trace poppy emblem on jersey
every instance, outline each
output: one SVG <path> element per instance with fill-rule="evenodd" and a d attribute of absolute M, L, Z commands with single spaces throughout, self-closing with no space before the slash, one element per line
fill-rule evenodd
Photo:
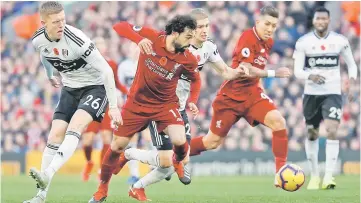
<path fill-rule="evenodd" d="M 200 55 L 197 55 L 197 60 L 199 63 L 201 59 Z"/>
<path fill-rule="evenodd" d="M 167 62 L 167 58 L 165 57 L 161 57 L 161 59 L 159 61 L 160 65 L 165 66 Z"/>
<path fill-rule="evenodd" d="M 250 49 L 246 47 L 247 48 L 243 48 L 241 51 L 242 56 L 247 58 L 248 57 L 250 56 Z"/>
<path fill-rule="evenodd" d="M 53 50 L 55 55 L 59 55 L 59 52 L 57 48 L 54 48 Z"/>
<path fill-rule="evenodd" d="M 68 50 L 66 49 L 62 49 L 62 53 L 64 57 L 67 57 L 68 55 Z"/>
<path fill-rule="evenodd" d="M 324 50 L 327 48 L 323 45 L 321 45 L 321 49 Z"/>

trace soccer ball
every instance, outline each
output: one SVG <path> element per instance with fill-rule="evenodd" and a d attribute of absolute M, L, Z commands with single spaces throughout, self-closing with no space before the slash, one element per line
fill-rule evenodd
<path fill-rule="evenodd" d="M 279 171 L 276 176 L 278 183 L 282 189 L 291 192 L 298 190 L 304 183 L 305 181 L 305 176 L 303 170 L 298 166 L 294 164 L 285 164 Z"/>

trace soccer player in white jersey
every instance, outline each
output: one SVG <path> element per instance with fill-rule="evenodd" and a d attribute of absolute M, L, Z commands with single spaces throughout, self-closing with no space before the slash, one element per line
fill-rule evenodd
<path fill-rule="evenodd" d="M 46 1 L 41 4 L 39 10 L 43 27 L 38 30 L 32 38 L 32 42 L 36 50 L 40 53 L 41 61 L 46 71 L 47 76 L 54 87 L 59 87 L 63 85 L 60 99 L 55 110 L 46 148 L 43 153 L 41 168 L 41 172 L 34 168 L 30 168 L 30 175 L 37 183 L 39 191 L 35 197 L 23 202 L 28 203 L 44 203 L 51 180 L 54 175 L 68 159 L 72 156 L 78 145 L 80 136 L 90 122 L 95 121 L 101 122 L 104 116 L 104 113 L 109 99 L 109 115 L 116 126 L 123 123 L 117 103 L 115 83 L 113 73 L 111 68 L 96 48 L 93 42 L 81 31 L 65 23 L 65 15 L 63 7 L 60 3 L 52 1 Z M 62 83 L 53 74 L 53 68 L 57 69 L 62 77 Z"/>
<path fill-rule="evenodd" d="M 129 191 L 130 196 L 140 201 L 146 201 L 147 198 L 143 189 L 147 186 L 153 184 L 162 180 L 173 174 L 175 170 L 172 164 L 173 147 L 169 137 L 162 132 L 157 132 L 156 122 L 152 122 L 149 126 L 153 141 L 153 144 L 157 147 L 158 151 L 150 151 L 133 148 L 127 149 L 121 156 L 120 168 L 117 169 L 116 173 L 130 160 L 136 160 L 156 166 L 158 167 L 149 173 L 134 184 Z M 245 70 L 233 69 L 229 67 L 223 60 L 219 54 L 217 47 L 209 38 L 209 17 L 203 9 L 193 9 L 190 14 L 197 22 L 196 34 L 189 49 L 198 60 L 198 69 L 201 70 L 207 62 L 226 80 L 234 79 L 241 76 Z M 180 107 L 179 111 L 183 119 L 184 120 L 187 140 L 190 141 L 191 137 L 191 130 L 185 108 L 191 89 L 191 85 L 189 80 L 186 76 L 182 75 L 177 87 L 177 96 L 179 97 Z M 185 166 L 184 177 L 179 180 L 184 184 L 189 184 L 191 181 L 190 173 Z M 194 115 L 198 114 L 198 109 L 195 103 L 189 103 L 188 106 Z M 179 177 L 180 174 L 177 172 Z"/>
<path fill-rule="evenodd" d="M 342 55 L 347 65 L 350 82 L 351 85 L 354 84 L 357 77 L 357 67 L 354 60 L 348 40 L 342 35 L 328 30 L 328 26 L 330 21 L 330 12 L 326 9 L 322 7 L 316 9 L 313 18 L 313 23 L 314 29 L 310 33 L 306 34 L 299 39 L 296 44 L 294 55 L 295 77 L 306 80 L 303 99 L 303 111 L 307 126 L 307 138 L 305 142 L 305 147 L 306 153 L 311 169 L 311 178 L 307 188 L 317 190 L 320 186 L 320 176 L 318 166 L 318 160 L 319 144 L 318 135 L 320 123 L 323 119 L 327 133 L 325 174 L 322 185 L 322 189 L 331 189 L 335 188 L 336 184 L 333 177 L 333 172 L 336 166 L 339 150 L 339 140 L 337 140 L 337 130 L 339 126 L 342 113 L 341 79 L 340 74 L 340 60 L 339 56 Z"/>

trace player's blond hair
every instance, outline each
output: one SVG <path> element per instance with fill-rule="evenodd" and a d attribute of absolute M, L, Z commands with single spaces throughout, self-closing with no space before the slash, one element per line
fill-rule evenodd
<path fill-rule="evenodd" d="M 63 5 L 61 3 L 54 1 L 47 1 L 42 3 L 41 4 L 39 10 L 40 15 L 43 17 L 47 17 L 47 16 L 52 14 L 56 14 L 64 10 Z"/>
<path fill-rule="evenodd" d="M 190 14 L 192 18 L 194 18 L 196 20 L 202 20 L 206 18 L 208 18 L 208 14 L 207 13 L 204 9 L 200 8 L 196 8 L 192 10 L 191 10 Z"/>

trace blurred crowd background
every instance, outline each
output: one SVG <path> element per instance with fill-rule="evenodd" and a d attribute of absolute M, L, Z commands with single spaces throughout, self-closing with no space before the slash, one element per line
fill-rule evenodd
<path fill-rule="evenodd" d="M 266 4 L 272 4 L 280 10 L 280 21 L 277 32 L 274 37 L 275 43 L 269 62 L 269 68 L 276 68 L 282 66 L 286 66 L 293 69 L 293 63 L 292 56 L 296 40 L 311 29 L 312 10 L 319 5 L 325 5 L 331 12 L 331 20 L 330 29 L 346 36 L 350 42 L 356 62 L 360 68 L 360 2 L 247 2 L 243 1 L 225 2 L 146 2 L 64 2 L 67 23 L 80 29 L 91 38 L 102 36 L 107 40 L 108 48 L 107 55 L 119 64 L 127 60 L 133 60 L 129 50 L 130 42 L 117 36 L 111 25 L 123 19 L 137 25 L 147 25 L 162 30 L 168 20 L 177 14 L 187 14 L 190 9 L 200 7 L 205 9 L 210 13 L 211 27 L 211 36 L 217 45 L 220 53 L 227 63 L 231 65 L 231 54 L 242 31 L 253 26 L 254 20 L 259 14 L 259 9 Z M 40 61 L 39 56 L 35 51 L 29 39 L 40 25 L 37 9 L 40 2 L 2 2 L 1 9 L 1 114 L 1 151 L 22 152 L 29 150 L 43 150 L 51 123 L 53 111 L 58 101 L 60 90 L 52 87 L 48 81 Z M 289 149 L 295 151 L 303 150 L 303 144 L 305 137 L 305 125 L 302 113 L 302 97 L 304 81 L 292 77 L 288 79 L 267 79 L 263 80 L 268 96 L 272 98 L 286 119 L 289 132 Z M 341 141 L 341 148 L 360 149 L 360 99 L 360 90 L 358 85 L 347 90 L 345 85 L 348 81 L 347 66 L 341 60 L 343 87 L 344 94 L 350 90 L 357 100 L 348 103 L 347 94 L 343 95 L 344 105 L 341 126 L 337 134 Z M 256 151 L 264 151 L 270 148 L 271 142 L 271 131 L 261 126 L 251 128 L 243 118 L 234 127 L 229 134 L 221 149 L 232 150 L 238 149 Z M 211 68 L 206 67 L 202 71 L 202 90 L 199 102 L 200 114 L 195 120 L 191 119 L 192 127 L 192 135 L 196 136 L 207 133 L 212 113 L 211 104 L 222 81 Z M 321 125 L 321 146 L 325 141 L 325 130 Z M 357 81 L 359 85 L 360 72 Z"/>

